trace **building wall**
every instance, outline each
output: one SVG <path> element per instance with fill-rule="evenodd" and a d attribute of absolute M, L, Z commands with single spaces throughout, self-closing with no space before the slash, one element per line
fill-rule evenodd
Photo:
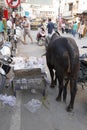
<path fill-rule="evenodd" d="M 64 6 L 63 7 L 62 16 L 73 16 L 75 13 L 76 15 L 76 13 L 78 9 L 78 1 L 80 0 L 63 0 L 63 4 Z M 70 6 L 72 3 L 72 9 L 70 11 Z"/>
<path fill-rule="evenodd" d="M 62 4 L 60 4 L 64 6 L 61 6 L 62 12 L 63 17 L 64 16 L 75 15 L 77 13 L 81 13 L 86 10 L 87 10 L 87 0 L 61 0 Z M 72 11 L 69 11 L 69 4 L 72 3 L 73 3 L 73 7 Z"/>
<path fill-rule="evenodd" d="M 52 5 L 53 1 L 54 0 L 25 0 L 30 3 L 28 4 L 34 4 L 47 5 Z"/>
<path fill-rule="evenodd" d="M 5 1 L 6 0 L 0 0 L 0 6 L 5 6 L 5 3 L 4 5 Z"/>
<path fill-rule="evenodd" d="M 23 11 L 29 11 L 30 12 L 31 9 L 31 17 L 35 17 L 36 16 L 36 17 L 52 17 L 53 18 L 53 17 L 56 17 L 57 18 L 58 17 L 58 5 L 55 7 L 54 3 L 51 5 L 30 4 L 30 3 L 28 4 L 28 3 L 23 3 L 21 5 L 23 9 Z M 30 7 L 29 8 L 26 8 L 26 6 L 28 7 L 28 5 L 30 5 Z M 55 0 L 56 2 L 57 0 Z M 27 5 L 25 6 L 25 5 Z M 54 0 L 53 0 L 54 1 Z M 58 3 L 58 2 L 57 2 Z"/>
<path fill-rule="evenodd" d="M 79 12 L 82 11 L 87 10 L 87 0 L 79 0 L 78 10 Z"/>

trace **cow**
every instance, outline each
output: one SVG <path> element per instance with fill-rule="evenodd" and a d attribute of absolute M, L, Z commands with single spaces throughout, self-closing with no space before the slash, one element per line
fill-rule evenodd
<path fill-rule="evenodd" d="M 70 102 L 66 109 L 69 112 L 73 110 L 74 106 L 74 102 L 77 90 L 77 81 L 79 70 L 79 65 L 80 67 L 79 60 L 79 52 L 78 47 L 74 39 L 73 38 L 58 36 L 58 34 L 56 33 L 54 33 L 51 38 L 46 51 L 46 62 L 50 73 L 51 79 L 51 83 L 50 87 L 53 88 L 54 88 L 56 81 L 58 78 L 59 86 L 59 90 L 58 95 L 56 99 L 57 101 L 61 101 L 62 95 L 63 92 L 63 101 L 66 102 L 67 90 L 67 86 L 69 82 L 70 84 L 70 91 L 71 97 Z"/>

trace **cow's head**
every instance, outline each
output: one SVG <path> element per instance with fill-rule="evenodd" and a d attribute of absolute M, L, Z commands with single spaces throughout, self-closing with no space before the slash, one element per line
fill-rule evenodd
<path fill-rule="evenodd" d="M 46 48 L 50 42 L 54 40 L 60 36 L 61 36 L 59 32 L 54 32 L 50 35 L 47 35 L 46 40 Z"/>

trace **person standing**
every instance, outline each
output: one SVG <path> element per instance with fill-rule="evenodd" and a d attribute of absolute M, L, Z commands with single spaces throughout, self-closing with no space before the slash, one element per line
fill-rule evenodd
<path fill-rule="evenodd" d="M 12 26 L 12 20 L 11 22 L 10 17 L 7 21 L 7 34 L 9 38 L 9 42 L 11 37 L 12 36 L 10 36 L 12 28 L 13 24 Z"/>
<path fill-rule="evenodd" d="M 4 26 L 1 15 L 0 18 L 0 42 L 2 42 L 4 41 Z M 0 44 L 1 44 L 2 43 L 0 43 Z"/>
<path fill-rule="evenodd" d="M 69 23 L 67 21 L 65 24 L 65 32 L 68 33 L 69 33 Z"/>
<path fill-rule="evenodd" d="M 77 22 L 74 22 L 72 30 L 73 37 L 74 35 L 74 38 L 77 32 L 78 26 Z"/>
<path fill-rule="evenodd" d="M 48 31 L 48 35 L 51 35 L 53 32 L 54 28 L 54 24 L 51 20 L 51 18 L 49 18 L 48 21 L 47 27 Z"/>
<path fill-rule="evenodd" d="M 83 21 L 80 25 L 79 29 L 78 30 L 80 40 L 83 36 L 85 27 L 84 22 Z"/>
<path fill-rule="evenodd" d="M 5 6 L 3 13 L 5 19 L 7 20 L 8 18 L 8 10 Z"/>
<path fill-rule="evenodd" d="M 12 16 L 13 20 L 13 24 L 15 24 L 16 20 L 16 13 L 13 8 Z"/>
<path fill-rule="evenodd" d="M 54 23 L 54 31 L 57 32 L 58 32 L 58 20 L 56 19 Z"/>
<path fill-rule="evenodd" d="M 47 33 L 46 39 L 46 43 L 48 44 L 50 41 L 52 35 L 54 31 L 54 24 L 51 20 L 51 18 L 48 18 L 47 31 L 48 35 Z M 47 46 L 48 46 L 49 45 L 47 45 Z"/>
<path fill-rule="evenodd" d="M 62 33 L 66 32 L 65 31 L 65 23 L 63 21 L 61 25 Z"/>
<path fill-rule="evenodd" d="M 5 40 L 6 36 L 7 26 L 7 22 L 6 18 L 3 17 L 2 20 L 4 27 L 4 33 L 3 31 L 4 38 Z"/>
<path fill-rule="evenodd" d="M 4 30 L 4 26 L 1 16 L 0 19 L 0 33 L 2 33 L 3 35 Z"/>
<path fill-rule="evenodd" d="M 33 40 L 30 33 L 30 23 L 26 16 L 25 15 L 22 23 L 22 26 L 24 30 L 23 37 L 24 35 L 24 44 L 26 44 L 26 35 L 28 35 L 31 41 L 32 44 L 33 42 Z"/>

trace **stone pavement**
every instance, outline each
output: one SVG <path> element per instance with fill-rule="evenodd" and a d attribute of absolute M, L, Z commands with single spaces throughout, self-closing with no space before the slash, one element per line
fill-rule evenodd
<path fill-rule="evenodd" d="M 84 89 L 86 90 L 82 90 L 81 86 L 78 85 L 78 90 L 75 102 L 75 106 L 74 111 L 73 113 L 67 113 L 65 109 L 66 109 L 66 106 L 69 102 L 69 91 L 68 94 L 67 101 L 65 105 L 63 102 L 56 102 L 55 99 L 57 95 L 58 88 L 57 87 L 54 89 L 50 89 L 48 85 L 47 90 L 47 95 L 46 100 L 43 100 L 42 95 L 39 91 L 36 91 L 36 93 L 33 93 L 29 90 L 21 91 L 17 91 L 17 95 L 16 100 L 17 100 L 15 108 L 14 106 L 13 108 L 2 104 L 0 108 L 0 130 L 42 130 L 87 130 L 87 88 Z M 45 49 L 44 47 L 37 46 L 37 44 L 36 43 L 32 44 L 29 43 L 29 38 L 28 41 L 28 45 L 24 45 L 21 43 L 18 44 L 17 56 L 35 56 L 39 57 L 44 53 Z M 25 104 L 29 102 L 32 99 L 37 99 L 41 101 L 42 103 L 42 104 L 41 108 L 34 113 L 30 112 L 27 108 L 26 110 Z M 83 44 L 87 45 L 87 38 L 82 39 L 80 40 L 76 37 L 75 39 L 80 48 Z M 49 81 L 50 79 L 49 72 L 46 65 L 45 57 L 43 57 L 48 76 Z M 38 32 L 32 32 L 33 37 L 35 40 L 36 33 Z M 67 34 L 64 34 L 64 36 L 67 36 Z M 71 36 L 69 33 L 68 36 Z"/>
<path fill-rule="evenodd" d="M 60 35 L 68 37 L 67 36 L 74 38 L 79 48 L 83 46 L 87 46 L 87 36 L 83 37 L 85 38 L 80 39 L 79 40 L 78 35 L 77 33 L 75 37 L 72 36 L 72 34 L 67 34 L 65 33 Z"/>

